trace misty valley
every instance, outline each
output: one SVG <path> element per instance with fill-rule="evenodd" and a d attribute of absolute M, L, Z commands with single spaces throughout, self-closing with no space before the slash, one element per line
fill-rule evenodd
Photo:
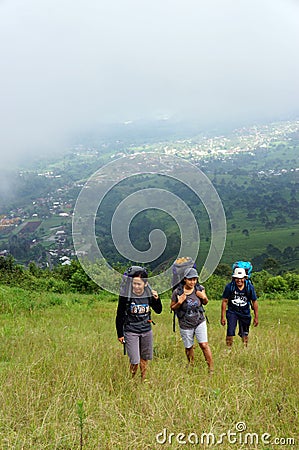
<path fill-rule="evenodd" d="M 132 145 L 128 137 L 120 141 L 95 142 L 91 144 L 80 144 L 52 160 L 40 160 L 14 171 L 5 170 L 0 205 L 0 256 L 11 255 L 18 264 L 27 265 L 32 261 L 42 268 L 68 264 L 76 258 L 72 238 L 72 217 L 78 195 L 89 177 L 100 168 L 114 159 L 140 152 L 148 152 L 148 159 L 153 151 L 178 155 L 195 164 L 210 179 L 218 193 L 224 207 L 227 223 L 227 239 L 221 263 L 229 264 L 236 259 L 250 259 L 253 263 L 255 270 L 272 270 L 275 274 L 288 270 L 299 270 L 299 232 L 298 155 L 299 141 L 298 122 L 293 122 L 252 129 L 239 130 L 229 135 L 204 138 L 200 136 L 187 139 L 165 140 L 153 143 L 140 140 Z M 116 250 L 111 234 L 111 221 L 116 207 L 126 197 L 136 191 L 153 187 L 167 190 L 179 196 L 192 211 L 199 225 L 200 235 L 200 250 L 198 261 L 199 268 L 205 259 L 211 242 L 211 231 L 207 212 L 191 190 L 178 181 L 157 175 L 143 174 L 126 180 L 116 185 L 104 199 L 97 213 L 95 228 L 98 245 L 103 249 L 103 256 L 112 266 L 123 265 L 130 263 Z M 180 231 L 174 219 L 163 211 L 152 209 L 137 214 L 131 222 L 130 237 L 133 245 L 142 252 L 149 248 L 149 233 L 156 228 L 162 229 L 167 238 L 167 245 L 162 255 L 150 264 L 150 270 L 158 271 L 175 259 L 180 247 Z"/>

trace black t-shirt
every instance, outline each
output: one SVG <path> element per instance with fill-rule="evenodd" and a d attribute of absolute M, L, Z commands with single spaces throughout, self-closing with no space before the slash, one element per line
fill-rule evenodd
<path fill-rule="evenodd" d="M 151 328 L 150 316 L 151 308 L 157 313 L 160 314 L 162 310 L 162 304 L 160 298 L 156 299 L 152 296 L 150 297 L 144 296 L 138 296 L 133 294 L 129 299 L 123 296 L 119 296 L 119 300 L 118 305 L 116 319 L 116 328 L 118 337 L 123 337 L 124 331 L 127 332 L 142 333 L 150 330 Z"/>
<path fill-rule="evenodd" d="M 228 299 L 228 309 L 236 312 L 243 315 L 250 315 L 250 300 L 254 301 L 258 299 L 257 298 L 254 287 L 251 282 L 250 284 L 248 281 L 243 290 L 239 290 L 235 282 L 231 282 L 226 285 L 223 293 L 222 298 Z"/>

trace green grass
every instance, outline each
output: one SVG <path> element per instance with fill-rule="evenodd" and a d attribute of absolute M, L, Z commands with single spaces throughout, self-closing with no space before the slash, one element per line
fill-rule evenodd
<path fill-rule="evenodd" d="M 260 301 L 260 326 L 251 329 L 249 347 L 245 350 L 237 337 L 232 352 L 227 354 L 225 346 L 225 329 L 219 324 L 220 302 L 211 300 L 207 308 L 209 339 L 215 363 L 215 375 L 210 379 L 201 352 L 196 348 L 195 368 L 187 371 L 184 351 L 178 331 L 172 332 L 172 315 L 169 311 L 169 300 L 165 298 L 163 314 L 154 317 L 154 360 L 149 364 L 148 383 L 141 383 L 139 376 L 131 381 L 128 370 L 128 359 L 117 340 L 114 323 L 117 304 L 109 294 L 101 297 L 71 295 L 55 296 L 54 306 L 29 309 L 22 306 L 0 315 L 0 449 L 105 449 L 110 450 L 201 448 L 245 449 L 296 448 L 285 445 L 230 443 L 226 437 L 221 445 L 179 444 L 175 437 L 179 433 L 194 433 L 200 438 L 203 433 L 214 433 L 216 438 L 230 430 L 235 431 L 237 422 L 245 422 L 247 432 L 237 433 L 238 439 L 247 433 L 271 434 L 271 438 L 295 438 L 298 445 L 297 427 L 298 421 L 298 362 L 296 353 L 298 348 L 298 301 Z M 5 287 L 5 300 L 14 304 L 12 297 L 20 298 L 26 294 Z M 167 429 L 167 443 L 159 444 L 156 435 Z M 41 306 L 47 301 L 37 299 Z M 34 295 L 27 293 L 31 302 Z"/>
<path fill-rule="evenodd" d="M 249 226 L 249 236 L 244 236 L 241 231 L 239 232 L 229 232 L 227 235 L 226 245 L 223 258 L 228 261 L 231 260 L 246 259 L 250 260 L 255 256 L 264 252 L 267 253 L 267 246 L 271 244 L 282 251 L 287 247 L 290 246 L 294 248 L 299 245 L 299 236 L 298 227 L 291 227 L 281 228 L 269 231 L 251 231 Z M 298 261 L 294 266 L 298 267 Z"/>

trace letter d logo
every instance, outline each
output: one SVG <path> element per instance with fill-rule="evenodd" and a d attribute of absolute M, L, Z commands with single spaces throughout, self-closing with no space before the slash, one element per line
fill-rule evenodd
<path fill-rule="evenodd" d="M 167 435 L 167 431 L 165 427 L 162 432 L 158 433 L 156 436 L 156 442 L 161 445 L 166 443 Z"/>

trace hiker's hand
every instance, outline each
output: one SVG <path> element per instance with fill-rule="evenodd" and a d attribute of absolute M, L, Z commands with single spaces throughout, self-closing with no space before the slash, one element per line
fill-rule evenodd
<path fill-rule="evenodd" d="M 201 299 L 205 299 L 206 297 L 206 295 L 203 289 L 203 291 L 196 290 L 196 296 Z"/>
<path fill-rule="evenodd" d="M 258 318 L 256 317 L 254 317 L 254 322 L 253 323 L 254 327 L 258 326 Z"/>
<path fill-rule="evenodd" d="M 119 337 L 118 340 L 122 345 L 124 342 L 124 337 Z"/>
<path fill-rule="evenodd" d="M 226 319 L 225 318 L 221 318 L 221 325 L 224 326 L 225 326 L 226 322 Z"/>
<path fill-rule="evenodd" d="M 159 297 L 158 292 L 156 290 L 152 290 L 152 296 L 157 300 Z"/>
<path fill-rule="evenodd" d="M 183 293 L 179 296 L 178 297 L 178 303 L 181 304 L 185 301 L 187 297 L 185 293 Z"/>
<path fill-rule="evenodd" d="M 196 290 L 196 296 L 200 299 L 202 304 L 205 305 L 209 302 L 207 301 L 209 301 L 204 289 L 202 291 Z"/>

